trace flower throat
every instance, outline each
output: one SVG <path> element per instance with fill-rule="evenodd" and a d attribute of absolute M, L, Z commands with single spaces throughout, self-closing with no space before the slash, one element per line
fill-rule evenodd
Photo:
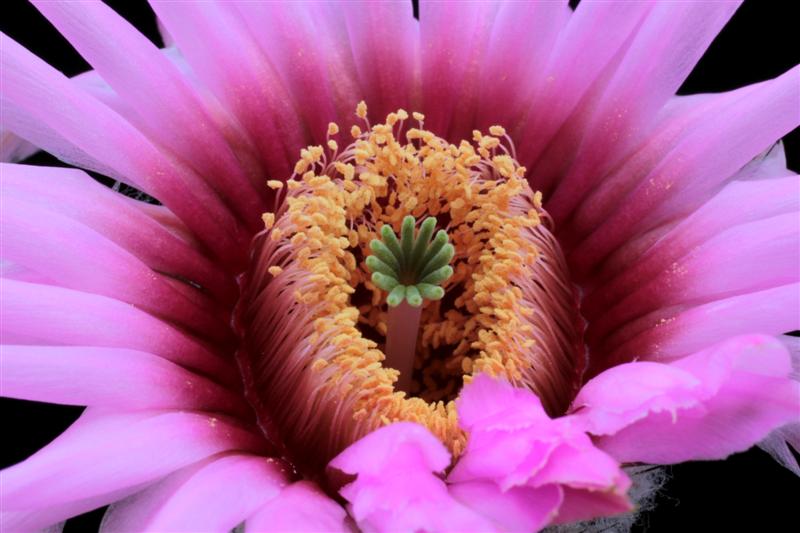
<path fill-rule="evenodd" d="M 351 127 L 352 142 L 339 152 L 337 124 L 329 125 L 327 145 L 305 148 L 291 178 L 285 184 L 270 182 L 282 192 L 275 212 L 264 214 L 266 230 L 256 238 L 240 312 L 243 335 L 242 362 L 252 379 L 251 395 L 262 423 L 296 450 L 307 450 L 301 462 L 320 464 L 360 437 L 382 425 L 402 420 L 423 423 L 457 455 L 463 447 L 464 435 L 458 430 L 454 400 L 463 384 L 478 372 L 502 377 L 535 391 L 551 413 L 563 411 L 571 400 L 583 366 L 581 327 L 575 295 L 539 195 L 530 190 L 523 169 L 516 161 L 513 145 L 501 127 L 491 127 L 487 136 L 475 130 L 472 140 L 453 145 L 424 129 L 423 115 L 414 112 L 415 127 L 405 127 L 410 118 L 404 110 L 389 115 L 384 123 L 370 127 L 363 102 L 356 113 L 367 128 Z"/>

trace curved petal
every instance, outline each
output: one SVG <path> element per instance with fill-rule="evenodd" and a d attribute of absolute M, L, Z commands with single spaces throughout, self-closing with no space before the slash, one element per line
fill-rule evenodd
<path fill-rule="evenodd" d="M 669 364 L 638 362 L 624 364 L 607 370 L 588 382 L 579 393 L 573 404 L 574 417 L 596 436 L 596 444 L 620 461 L 666 464 L 690 460 L 720 459 L 753 446 L 773 430 L 787 423 L 800 421 L 800 385 L 788 378 L 792 367 L 786 349 L 774 338 L 762 336 L 747 336 L 733 339 Z"/>
<path fill-rule="evenodd" d="M 227 419 L 194 412 L 172 412 L 146 411 L 134 413 L 107 413 L 90 409 L 60 437 L 28 459 L 2 471 L 3 486 L 2 499 L 4 511 L 22 511 L 62 506 L 83 501 L 97 506 L 113 501 L 123 489 L 138 486 L 214 454 L 229 450 L 265 452 L 265 440 Z M 83 512 L 93 507 L 86 507 L 76 512 Z"/>
<path fill-rule="evenodd" d="M 81 223 L 106 237 L 137 257 L 153 269 L 175 278 L 187 280 L 209 292 L 222 302 L 232 304 L 238 289 L 221 268 L 204 256 L 197 244 L 184 235 L 189 232 L 166 208 L 132 200 L 101 185 L 80 170 L 24 165 L 0 164 L 3 177 L 2 190 L 4 197 L 10 195 L 33 199 L 42 207 Z"/>
<path fill-rule="evenodd" d="M 215 253 L 224 264 L 235 265 L 242 262 L 249 237 L 215 193 L 190 169 L 162 153 L 124 118 L 79 88 L 70 80 L 7 37 L 3 36 L 4 89 L 2 95 L 4 108 L 17 108 L 69 141 L 80 149 L 163 202 Z M 8 123 L 8 128 L 16 133 L 15 126 L 25 123 Z M 38 144 L 36 139 L 28 138 L 33 144 Z"/>
<path fill-rule="evenodd" d="M 92 346 L 135 349 L 155 354 L 181 365 L 196 369 L 222 383 L 237 383 L 238 378 L 232 362 L 214 353 L 198 341 L 170 325 L 128 304 L 104 297 L 61 288 L 4 279 L 1 287 L 3 319 L 0 323 L 3 343 L 31 345 Z"/>
<path fill-rule="evenodd" d="M 513 530 L 538 530 L 554 520 L 560 522 L 573 521 L 626 512 L 632 508 L 626 494 L 631 483 L 615 460 L 594 446 L 580 425 L 569 418 L 550 419 L 536 396 L 527 389 L 515 388 L 507 382 L 480 375 L 465 386 L 457 402 L 460 424 L 468 433 L 467 447 L 448 477 L 454 495 L 469 506 L 482 512 L 493 521 Z"/>
<path fill-rule="evenodd" d="M 36 272 L 55 285 L 98 294 L 126 302 L 163 319 L 182 325 L 201 335 L 219 342 L 229 341 L 232 335 L 226 323 L 227 319 L 213 301 L 199 291 L 179 291 L 175 281 L 154 271 L 120 246 L 89 228 L 81 224 L 40 207 L 34 198 L 21 198 L 4 190 L 3 207 L 0 217 L 0 236 L 3 240 L 3 258 Z"/>
<path fill-rule="evenodd" d="M 489 531 L 494 529 L 490 523 L 451 497 L 445 484 L 436 474 L 444 470 L 450 462 L 449 452 L 426 428 L 413 423 L 401 422 L 380 428 L 356 442 L 331 461 L 329 466 L 358 477 L 340 490 L 340 494 L 350 502 L 350 512 L 360 527 L 372 531 L 431 531 L 474 530 Z"/>
<path fill-rule="evenodd" d="M 245 532 L 264 533 L 302 533 L 307 532 L 348 533 L 352 530 L 346 521 L 347 515 L 343 508 L 314 485 L 307 481 L 298 481 L 283 489 L 279 495 L 270 501 L 245 521 Z"/>
<path fill-rule="evenodd" d="M 35 1 L 35 5 L 95 68 L 97 72 L 135 112 L 136 123 L 147 136 L 174 153 L 194 168 L 215 191 L 225 199 L 235 214 L 255 231 L 264 207 L 259 194 L 267 192 L 256 175 L 248 176 L 190 85 L 171 62 L 145 37 L 109 7 L 100 2 L 43 2 Z"/>
<path fill-rule="evenodd" d="M 286 474 L 277 460 L 251 455 L 230 454 L 211 458 L 172 474 L 158 483 L 111 506 L 105 514 L 100 531 L 187 531 L 230 531 L 262 505 L 278 496 L 286 482 Z"/>
<path fill-rule="evenodd" d="M 248 408 L 238 396 L 206 378 L 195 374 L 158 356 L 134 350 L 90 347 L 34 346 L 3 345 L 0 359 L 2 396 L 61 404 L 97 406 L 125 410 L 173 408 L 182 409 L 199 409 L 225 412 L 237 415 L 247 415 Z"/>

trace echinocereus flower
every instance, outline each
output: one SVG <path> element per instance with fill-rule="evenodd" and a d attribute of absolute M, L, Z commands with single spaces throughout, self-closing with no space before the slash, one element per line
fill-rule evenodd
<path fill-rule="evenodd" d="M 50 446 L 2 473 L 3 528 L 34 530 L 111 502 L 102 527 L 107 530 L 244 530 L 526 531 L 629 511 L 631 482 L 623 466 L 722 458 L 766 439 L 778 451 L 796 436 L 800 415 L 791 357 L 778 335 L 798 327 L 798 177 L 786 169 L 778 139 L 800 123 L 800 70 L 729 93 L 675 97 L 676 90 L 737 3 L 583 2 L 574 13 L 563 3 L 423 3 L 418 23 L 406 3 L 152 2 L 169 47 L 161 51 L 102 3 L 34 2 L 96 70 L 69 80 L 4 35 L 2 42 L 3 153 L 13 160 L 37 148 L 140 189 L 159 203 L 138 202 L 96 183 L 80 170 L 2 164 L 2 393 L 10 397 L 89 406 L 79 420 Z"/>

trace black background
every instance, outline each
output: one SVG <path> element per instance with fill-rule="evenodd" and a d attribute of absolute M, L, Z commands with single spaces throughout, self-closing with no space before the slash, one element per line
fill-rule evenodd
<path fill-rule="evenodd" d="M 800 499 L 800 481 L 759 449 L 754 449 L 723 461 L 686 463 L 669 468 L 670 479 L 660 494 L 657 507 L 642 516 L 634 530 L 651 532 L 755 529 L 761 531 L 791 531 L 790 524 L 797 524 L 797 512 Z M 683 94 L 724 91 L 777 76 L 800 62 L 800 45 L 797 41 L 799 19 L 790 1 L 747 0 L 711 46 L 679 91 Z M 0 466 L 7 466 L 22 460 L 49 442 L 76 419 L 83 408 L 50 405 L 6 399 L 2 399 L 2 425 L 5 445 Z M 16 0 L 3 4 L 0 25 L 3 31 L 66 74 L 73 75 L 90 68 L 39 13 L 24 1 Z M 134 1 L 107 2 L 156 43 L 161 45 L 152 12 L 145 2 Z M 64 531 L 95 531 L 102 515 L 102 510 L 69 520 Z M 789 168 L 800 171 L 800 130 L 794 130 L 785 140 Z M 56 164 L 51 160 L 45 160 L 45 164 Z"/>

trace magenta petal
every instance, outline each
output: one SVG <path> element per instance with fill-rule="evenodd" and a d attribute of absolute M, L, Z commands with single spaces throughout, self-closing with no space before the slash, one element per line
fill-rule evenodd
<path fill-rule="evenodd" d="M 143 491 L 112 505 L 104 517 L 101 531 L 168 531 L 172 532 L 219 531 L 230 531 L 265 503 L 277 497 L 287 482 L 281 464 L 272 459 L 248 455 L 233 454 L 220 457 L 215 457 L 177 472 Z"/>
<path fill-rule="evenodd" d="M 73 2 L 34 2 L 37 7 L 96 69 L 98 73 L 134 111 L 135 123 L 151 138 L 200 170 L 206 182 L 231 205 L 232 210 L 245 222 L 257 223 L 264 207 L 259 197 L 260 187 L 245 174 L 223 135 L 217 128 L 190 85 L 173 64 L 145 37 L 107 6 L 101 3 Z"/>
<path fill-rule="evenodd" d="M 136 413 L 112 414 L 90 408 L 61 436 L 28 459 L 3 471 L 3 511 L 19 511 L 63 505 L 83 500 L 99 505 L 115 500 L 111 496 L 125 488 L 141 485 L 211 455 L 229 450 L 264 451 L 264 439 L 228 419 L 195 412 L 140 411 Z M 98 501 L 105 494 L 109 499 Z M 78 511 L 82 512 L 93 508 L 89 507 Z"/>
<path fill-rule="evenodd" d="M 314 532 L 337 533 L 349 533 L 351 529 L 346 521 L 347 515 L 343 508 L 314 485 L 307 481 L 300 481 L 292 484 L 282 490 L 278 496 L 268 502 L 245 521 L 245 532 L 262 533 L 299 533 Z"/>
<path fill-rule="evenodd" d="M 626 494 L 630 481 L 614 459 L 594 446 L 580 425 L 570 418 L 549 419 L 538 398 L 528 390 L 514 387 L 507 382 L 479 374 L 462 392 L 457 403 L 460 423 L 468 434 L 467 448 L 447 479 L 455 496 L 487 515 L 493 522 L 512 528 L 510 520 L 518 520 L 516 528 L 541 528 L 552 520 L 570 521 L 625 512 L 631 509 Z M 526 505 L 522 502 L 528 497 L 533 499 Z M 573 501 L 583 502 L 587 505 L 579 505 Z"/>
<path fill-rule="evenodd" d="M 112 348 L 47 346 L 25 346 L 3 345 L 0 357 L 0 382 L 3 396 L 7 397 L 64 404 L 96 406 L 126 410 L 164 408 L 201 409 L 226 412 L 246 416 L 248 408 L 237 395 L 206 378 L 191 372 L 158 356 L 138 351 Z"/>
<path fill-rule="evenodd" d="M 350 512 L 360 527 L 370 531 L 456 531 L 493 530 L 491 524 L 450 496 L 446 485 L 437 474 L 443 471 L 450 463 L 450 455 L 441 443 L 423 426 L 407 422 L 399 422 L 376 430 L 356 442 L 331 461 L 329 466 L 358 477 L 340 490 L 340 494 L 350 502 Z"/>
<path fill-rule="evenodd" d="M 634 362 L 611 368 L 588 382 L 573 402 L 574 417 L 584 424 L 588 432 L 597 436 L 596 444 L 620 461 L 668 464 L 689 460 L 720 459 L 753 446 L 773 430 L 787 423 L 800 421 L 800 386 L 788 378 L 790 367 L 789 357 L 784 347 L 772 337 L 748 336 L 733 339 L 669 364 Z"/>
<path fill-rule="evenodd" d="M 3 319 L 0 323 L 0 331 L 4 343 L 11 344 L 34 345 L 91 346 L 134 349 L 155 354 L 174 362 L 200 371 L 223 383 L 236 383 L 238 378 L 232 362 L 213 352 L 196 338 L 128 304 L 105 297 L 51 286 L 8 280 L 4 280 L 0 289 Z"/>
<path fill-rule="evenodd" d="M 516 532 L 520 531 L 533 532 L 538 531 L 553 521 L 563 501 L 563 489 L 555 484 L 536 488 L 524 486 L 514 487 L 504 491 L 493 481 L 470 481 L 451 485 L 451 495 L 478 513 L 491 518 L 500 531 Z"/>

